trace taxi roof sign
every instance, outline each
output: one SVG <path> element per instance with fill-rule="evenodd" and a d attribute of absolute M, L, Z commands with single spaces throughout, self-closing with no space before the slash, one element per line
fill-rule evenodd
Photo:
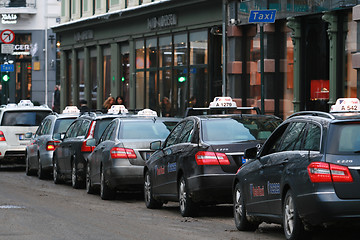
<path fill-rule="evenodd" d="M 76 114 L 80 113 L 80 110 L 75 106 L 66 106 L 62 113 L 67 114 Z"/>
<path fill-rule="evenodd" d="M 112 105 L 110 109 L 108 111 L 109 114 L 124 114 L 128 113 L 128 111 L 124 105 Z"/>
<path fill-rule="evenodd" d="M 212 108 L 237 108 L 236 102 L 233 101 L 231 97 L 215 97 L 213 101 L 213 102 L 210 103 L 209 107 Z"/>
<path fill-rule="evenodd" d="M 30 101 L 32 100 L 20 100 L 20 103 L 19 101 L 18 106 L 28 106 L 32 107 L 35 105 Z"/>
<path fill-rule="evenodd" d="M 150 109 L 144 109 L 140 111 L 136 114 L 139 116 L 146 116 L 157 117 L 157 112 Z"/>
<path fill-rule="evenodd" d="M 336 113 L 353 112 L 359 112 L 360 110 L 360 102 L 358 98 L 338 98 L 334 106 L 333 104 L 331 107 L 330 113 Z"/>

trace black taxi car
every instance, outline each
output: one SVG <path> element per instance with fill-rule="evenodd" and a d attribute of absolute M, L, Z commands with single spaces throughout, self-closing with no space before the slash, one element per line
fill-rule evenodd
<path fill-rule="evenodd" d="M 278 117 L 253 114 L 220 114 L 218 115 L 188 116 L 178 123 L 162 145 L 160 141 L 151 142 L 151 149 L 157 150 L 146 162 L 144 173 L 144 185 L 145 203 L 148 208 L 158 208 L 168 201 L 178 201 L 180 205 L 180 212 L 182 216 L 191 216 L 197 213 L 199 205 L 223 203 L 232 203 L 232 182 L 237 170 L 244 162 L 243 153 L 245 149 L 262 143 L 281 122 Z M 226 98 L 216 98 L 211 107 L 221 106 L 236 107 L 235 102 Z"/>
<path fill-rule="evenodd" d="M 360 190 L 360 103 L 358 99 L 338 99 L 336 104 L 332 106 L 330 113 L 320 112 L 299 112 L 292 115 L 278 127 L 264 144 L 258 154 L 256 148 L 247 149 L 244 156 L 250 159 L 239 170 L 233 184 L 234 217 L 236 226 L 240 231 L 253 230 L 263 221 L 283 224 L 286 239 L 303 239 L 311 234 L 310 230 L 315 226 L 329 226 L 343 222 L 360 222 Z"/>

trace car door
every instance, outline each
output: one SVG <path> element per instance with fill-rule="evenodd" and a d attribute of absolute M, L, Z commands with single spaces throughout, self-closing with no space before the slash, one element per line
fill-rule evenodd
<path fill-rule="evenodd" d="M 27 147 L 28 151 L 27 152 L 30 166 L 36 166 L 37 158 L 37 151 L 39 144 L 39 139 L 42 133 L 43 129 L 46 124 L 46 120 L 44 121 L 42 121 L 39 127 L 32 138 L 29 145 Z"/>
<path fill-rule="evenodd" d="M 52 126 L 54 122 L 50 119 L 47 119 L 41 132 L 41 136 L 38 137 L 38 147 L 37 147 L 39 154 L 40 158 L 44 155 L 46 154 L 46 145 L 49 138 L 50 133 L 52 129 Z"/>
<path fill-rule="evenodd" d="M 181 134 L 182 129 L 187 121 L 182 121 L 174 128 L 165 141 L 164 146 L 162 150 L 162 154 L 155 159 L 152 163 L 153 177 L 153 190 L 154 194 L 169 195 L 171 191 L 168 180 L 166 176 L 165 171 L 167 164 L 172 160 L 170 159 L 174 157 L 173 152 L 175 151 L 174 146 L 177 143 L 179 135 Z M 176 196 L 171 196 L 174 197 Z"/>
<path fill-rule="evenodd" d="M 167 158 L 167 163 L 165 166 L 166 169 L 165 172 L 166 181 L 168 185 L 169 194 L 176 196 L 178 192 L 178 185 L 177 181 L 178 173 L 179 168 L 183 169 L 183 171 L 191 170 L 191 165 L 188 164 L 187 160 L 194 156 L 194 151 L 191 151 L 198 145 L 191 142 L 195 124 L 193 120 L 187 120 L 184 125 L 175 144 L 171 147 L 172 155 Z"/>
<path fill-rule="evenodd" d="M 288 173 L 288 166 L 294 164 L 296 165 L 299 161 L 302 162 L 303 158 L 307 156 L 307 153 L 303 151 L 303 146 L 304 138 L 306 130 L 307 122 L 291 122 L 284 133 L 281 138 L 280 144 L 276 146 L 275 153 L 270 154 L 263 157 L 270 157 L 270 162 L 264 166 L 263 171 L 265 182 L 265 198 L 268 205 L 268 214 L 274 215 L 281 216 L 282 211 L 282 207 L 281 190 L 284 183 L 284 179 Z"/>

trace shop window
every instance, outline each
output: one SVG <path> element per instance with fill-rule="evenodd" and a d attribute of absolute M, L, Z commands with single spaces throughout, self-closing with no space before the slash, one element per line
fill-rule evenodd
<path fill-rule="evenodd" d="M 85 87 L 84 70 L 84 65 L 83 52 L 79 52 L 78 54 L 77 65 L 77 77 L 79 85 L 79 98 L 78 100 L 82 99 L 86 99 L 85 96 Z M 73 87 L 72 90 L 70 91 L 73 91 Z"/>
<path fill-rule="evenodd" d="M 109 46 L 105 46 L 103 49 L 103 99 L 104 102 L 109 96 L 111 96 L 111 50 Z"/>
<path fill-rule="evenodd" d="M 208 42 L 207 44 L 208 35 L 207 31 L 203 31 L 191 32 L 190 35 L 190 64 L 192 65 L 203 64 L 207 64 L 208 58 L 207 54 L 208 52 Z"/>
<path fill-rule="evenodd" d="M 157 67 L 157 39 L 155 38 L 150 38 L 152 39 L 147 39 L 146 42 L 147 47 L 146 48 L 146 68 L 153 68 Z M 139 54 L 139 57 L 141 57 L 141 54 Z"/>
<path fill-rule="evenodd" d="M 345 47 L 345 68 L 344 91 L 344 97 L 352 98 L 353 97 L 357 97 L 357 70 L 352 67 L 352 53 L 357 51 L 357 22 L 353 21 L 352 20 L 352 13 L 350 12 L 347 16 L 348 20 L 347 21 L 347 29 L 348 29 L 346 38 Z"/>
<path fill-rule="evenodd" d="M 187 34 L 178 34 L 174 36 L 174 66 L 182 66 L 187 65 L 187 55 L 188 48 L 187 39 Z"/>
<path fill-rule="evenodd" d="M 146 108 L 150 108 L 154 110 L 158 110 L 154 108 L 158 107 L 157 106 L 157 97 L 156 99 L 158 89 L 157 88 L 157 76 L 156 71 L 147 71 L 146 74 L 146 96 Z"/>
<path fill-rule="evenodd" d="M 141 71 L 136 73 L 136 109 L 142 109 L 146 106 L 144 106 L 145 100 L 145 93 L 144 76 L 144 72 Z"/>
<path fill-rule="evenodd" d="M 160 37 L 159 40 L 159 67 L 171 67 L 172 65 L 172 43 L 170 35 L 165 37 Z"/>
<path fill-rule="evenodd" d="M 88 105 L 95 109 L 96 109 L 97 95 L 97 64 L 96 49 L 92 49 L 90 55 L 90 80 L 91 88 L 90 92 L 91 96 L 91 104 Z"/>
<path fill-rule="evenodd" d="M 145 55 L 144 46 L 144 40 L 138 40 L 140 41 L 136 41 L 136 58 L 135 63 L 136 69 L 144 69 L 144 59 Z"/>
<path fill-rule="evenodd" d="M 209 104 L 208 100 L 211 100 L 209 94 L 208 73 L 208 69 L 203 67 L 190 67 L 190 77 L 189 81 L 190 85 L 189 93 L 189 99 L 193 99 L 196 98 L 196 107 L 208 106 Z"/>

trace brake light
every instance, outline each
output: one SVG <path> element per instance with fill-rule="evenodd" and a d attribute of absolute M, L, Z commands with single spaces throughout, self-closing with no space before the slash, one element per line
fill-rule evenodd
<path fill-rule="evenodd" d="M 110 152 L 112 160 L 113 159 L 117 158 L 124 159 L 133 159 L 137 158 L 137 157 L 133 149 L 123 148 L 117 147 L 113 147 Z"/>
<path fill-rule="evenodd" d="M 308 167 L 308 173 L 311 181 L 314 182 L 353 182 L 353 179 L 349 170 L 348 167 L 339 165 L 326 163 L 322 162 L 312 162 Z"/>
<path fill-rule="evenodd" d="M 1 130 L 0 133 L 0 141 L 6 141 L 4 134 Z"/>
<path fill-rule="evenodd" d="M 49 151 L 54 151 L 58 146 L 60 142 L 61 141 L 48 141 L 46 145 L 46 150 Z"/>
<path fill-rule="evenodd" d="M 87 140 L 83 141 L 83 142 L 81 146 L 81 152 L 91 152 L 93 151 L 95 147 L 93 146 L 87 146 Z"/>
<path fill-rule="evenodd" d="M 230 162 L 227 157 L 226 154 L 217 152 L 200 151 L 196 153 L 195 158 L 198 165 L 230 165 Z"/>

